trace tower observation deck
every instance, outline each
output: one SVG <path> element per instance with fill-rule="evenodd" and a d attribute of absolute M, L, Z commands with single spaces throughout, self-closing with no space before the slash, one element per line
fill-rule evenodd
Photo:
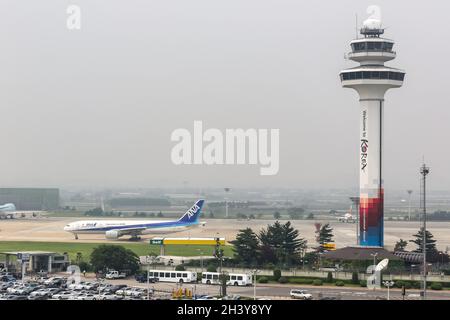
<path fill-rule="evenodd" d="M 360 99 L 360 134 L 359 153 L 360 189 L 359 228 L 360 232 L 359 245 L 364 246 L 375 246 L 382 247 L 384 243 L 384 200 L 383 177 L 382 179 L 383 132 L 384 95 L 388 89 L 401 87 L 406 73 L 399 69 L 384 66 L 386 62 L 395 59 L 396 53 L 393 49 L 394 41 L 381 37 L 385 32 L 381 25 L 381 20 L 367 19 L 360 32 L 363 37 L 351 41 L 350 45 L 352 50 L 347 56 L 350 60 L 360 63 L 357 67 L 342 70 L 340 74 L 341 81 L 343 88 L 352 88 L 358 92 Z"/>

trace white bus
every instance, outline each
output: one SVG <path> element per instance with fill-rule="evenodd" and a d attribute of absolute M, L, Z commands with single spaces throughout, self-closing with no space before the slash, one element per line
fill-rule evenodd
<path fill-rule="evenodd" d="M 242 286 L 252 285 L 252 275 L 244 274 L 227 273 L 227 285 Z M 214 272 L 203 272 L 202 275 L 202 283 L 205 284 L 220 284 L 220 279 L 219 277 L 220 273 Z"/>
<path fill-rule="evenodd" d="M 197 280 L 197 272 L 185 271 L 162 270 L 150 270 L 148 274 L 148 275 L 150 279 L 154 278 L 161 282 L 181 282 L 179 283 L 187 282 L 185 283 L 192 282 L 196 282 Z"/>

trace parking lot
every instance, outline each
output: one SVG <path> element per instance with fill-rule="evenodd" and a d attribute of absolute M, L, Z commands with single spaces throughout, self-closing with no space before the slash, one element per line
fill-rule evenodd
<path fill-rule="evenodd" d="M 170 283 L 153 283 L 139 282 L 132 278 L 117 280 L 112 280 L 81 277 L 80 281 L 75 281 L 66 275 L 57 275 L 50 277 L 43 277 L 23 280 L 18 280 L 8 273 L 2 273 L 0 276 L 0 300 L 148 300 L 172 299 L 173 290 L 189 290 L 189 296 L 198 299 L 213 299 L 213 295 L 218 295 L 219 286 L 204 286 L 214 290 L 210 290 L 211 295 L 205 294 L 205 290 L 201 290 L 202 294 L 196 292 L 194 288 L 198 285 L 194 283 L 184 284 L 185 285 Z M 228 297 L 230 299 L 239 299 L 237 295 Z M 187 292 L 183 291 L 183 295 Z"/>
<path fill-rule="evenodd" d="M 3 273 L 0 277 L 0 300 L 136 300 L 159 299 L 166 299 L 171 297 L 171 293 L 160 294 L 151 289 L 148 292 L 147 289 L 137 285 L 138 281 L 130 280 L 128 284 L 109 282 L 103 279 L 99 280 L 93 279 L 91 282 L 86 279 L 77 282 L 66 276 L 43 277 L 34 279 L 25 279 L 25 281 L 15 279 L 11 274 Z"/>
<path fill-rule="evenodd" d="M 33 278 L 33 279 L 26 278 L 25 281 L 17 280 L 9 274 L 3 272 L 0 276 L 0 300 L 148 300 L 172 299 L 173 291 L 190 292 L 188 298 L 203 300 L 215 299 L 220 293 L 220 287 L 216 285 L 210 285 L 198 283 L 190 283 L 144 282 L 139 282 L 132 278 L 116 280 L 97 279 L 93 276 L 82 277 L 78 283 L 72 283 L 73 279 L 69 278 L 67 274 L 57 274 L 50 277 Z M 256 290 L 256 299 L 277 299 L 290 300 L 293 288 L 302 290 L 311 295 L 313 300 L 387 300 L 387 291 L 384 289 L 373 291 L 362 288 L 347 288 L 298 286 L 275 284 L 258 284 Z M 253 286 L 227 286 L 227 296 L 223 299 L 236 300 L 246 298 L 253 298 L 254 290 Z M 407 295 L 403 297 L 400 289 L 391 289 L 390 300 L 420 300 L 419 290 L 408 290 Z M 450 300 L 450 291 L 428 291 L 428 298 L 434 300 Z"/>

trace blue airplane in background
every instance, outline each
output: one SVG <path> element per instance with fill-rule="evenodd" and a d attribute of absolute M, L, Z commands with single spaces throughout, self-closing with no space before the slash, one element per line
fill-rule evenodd
<path fill-rule="evenodd" d="M 75 239 L 78 239 L 78 234 L 104 234 L 107 240 L 116 240 L 120 237 L 126 235 L 130 235 L 132 239 L 136 239 L 139 235 L 150 234 L 161 234 L 185 231 L 191 228 L 205 225 L 205 222 L 200 222 L 199 217 L 205 200 L 200 199 L 188 210 L 184 214 L 180 219 L 171 221 L 163 220 L 93 220 L 79 221 L 70 223 L 64 227 L 64 230 L 75 235 Z"/>

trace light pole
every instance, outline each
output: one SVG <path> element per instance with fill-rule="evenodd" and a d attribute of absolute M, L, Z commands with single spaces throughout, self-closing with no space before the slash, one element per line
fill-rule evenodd
<path fill-rule="evenodd" d="M 421 196 L 421 202 L 423 218 L 422 237 L 422 244 L 423 264 L 423 290 L 422 299 L 426 301 L 427 279 L 427 273 L 426 250 L 426 176 L 429 174 L 430 170 L 424 162 L 420 169 L 420 173 L 422 176 L 422 181 L 421 185 L 422 189 Z"/>
<path fill-rule="evenodd" d="M 411 197 L 413 190 L 407 190 L 407 192 L 409 196 L 408 214 L 408 220 L 411 221 Z"/>
<path fill-rule="evenodd" d="M 254 279 L 254 300 L 256 300 L 256 275 L 259 271 L 256 269 L 253 270 L 254 276 L 253 275 Z"/>
<path fill-rule="evenodd" d="M 417 266 L 413 264 L 411 264 L 410 268 L 411 266 L 411 276 L 413 272 L 413 268 Z"/>
<path fill-rule="evenodd" d="M 149 276 L 150 260 L 150 256 L 147 256 L 147 301 L 151 300 L 149 298 L 150 295 L 149 292 Z"/>
<path fill-rule="evenodd" d="M 373 256 L 373 266 L 372 273 L 375 273 L 376 262 L 376 258 L 378 254 L 378 252 L 376 252 L 369 255 Z"/>
<path fill-rule="evenodd" d="M 224 188 L 225 193 L 226 191 L 225 204 L 225 212 L 226 210 L 225 215 L 227 219 L 228 217 L 228 197 L 227 195 L 231 189 L 232 188 L 225 187 L 227 188 Z"/>
<path fill-rule="evenodd" d="M 392 274 L 391 276 L 391 280 L 387 281 L 383 281 L 383 283 L 387 288 L 388 292 L 387 296 L 387 300 L 390 300 L 390 287 L 392 287 L 395 283 L 396 282 L 392 281 Z"/>

